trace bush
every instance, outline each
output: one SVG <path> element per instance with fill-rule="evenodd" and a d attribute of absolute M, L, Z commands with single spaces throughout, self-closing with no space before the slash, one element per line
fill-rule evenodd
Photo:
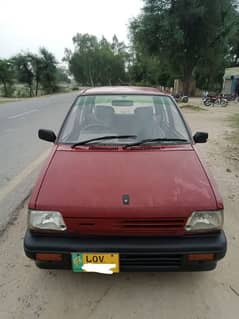
<path fill-rule="evenodd" d="M 29 88 L 26 86 L 22 86 L 24 87 L 18 87 L 17 91 L 16 89 L 15 96 L 18 97 L 22 98 L 26 97 L 29 97 Z"/>
<path fill-rule="evenodd" d="M 3 86 L 0 87 L 0 96 L 7 97 L 13 97 L 14 95 L 15 87 L 12 85 L 7 85 L 7 91 L 6 93 Z"/>

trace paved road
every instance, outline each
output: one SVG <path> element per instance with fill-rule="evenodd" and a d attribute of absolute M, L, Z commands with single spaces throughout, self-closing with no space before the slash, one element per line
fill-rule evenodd
<path fill-rule="evenodd" d="M 50 147 L 50 144 L 40 141 L 37 137 L 38 128 L 49 128 L 58 131 L 64 117 L 75 97 L 78 93 L 74 93 L 62 94 L 45 97 L 35 98 L 27 100 L 15 102 L 10 102 L 0 105 L 0 231 L 3 229 L 14 211 L 29 193 L 38 172 L 41 163 L 47 155 L 47 151 Z"/>

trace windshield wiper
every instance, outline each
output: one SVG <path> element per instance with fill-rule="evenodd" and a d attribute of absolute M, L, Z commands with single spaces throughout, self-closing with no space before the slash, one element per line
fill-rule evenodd
<path fill-rule="evenodd" d="M 137 146 L 150 143 L 159 142 L 187 142 L 189 141 L 185 139 L 173 138 L 156 138 L 152 139 L 145 139 L 138 142 L 126 145 L 123 148 L 125 149 L 130 147 Z"/>
<path fill-rule="evenodd" d="M 138 137 L 135 135 L 113 135 L 111 136 L 106 136 L 94 138 L 83 141 L 76 143 L 71 146 L 73 148 L 78 147 L 76 146 L 87 145 L 89 143 L 97 141 L 105 140 L 118 139 L 128 139 L 130 138 L 135 139 Z"/>

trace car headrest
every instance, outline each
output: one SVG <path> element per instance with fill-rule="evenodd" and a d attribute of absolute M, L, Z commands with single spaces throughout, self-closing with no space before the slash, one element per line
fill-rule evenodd
<path fill-rule="evenodd" d="M 139 107 L 135 109 L 135 115 L 139 118 L 143 120 L 152 120 L 153 118 L 153 108 L 151 107 Z"/>
<path fill-rule="evenodd" d="M 99 105 L 95 107 L 95 116 L 98 120 L 103 121 L 110 119 L 112 119 L 114 114 L 114 110 L 111 106 L 107 106 Z"/>

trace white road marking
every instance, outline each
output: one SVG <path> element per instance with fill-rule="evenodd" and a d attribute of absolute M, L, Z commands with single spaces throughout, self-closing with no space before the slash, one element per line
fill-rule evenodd
<path fill-rule="evenodd" d="M 0 189 L 0 202 L 10 193 L 26 178 L 46 159 L 49 153 L 49 149 L 46 151 L 35 160 L 20 173 L 11 180 L 7 185 Z"/>
<path fill-rule="evenodd" d="M 12 116 L 8 117 L 9 121 L 11 119 L 13 119 L 24 116 L 25 115 L 31 114 L 32 113 L 40 111 L 38 109 L 34 109 L 29 111 L 28 111 L 17 114 Z"/>

